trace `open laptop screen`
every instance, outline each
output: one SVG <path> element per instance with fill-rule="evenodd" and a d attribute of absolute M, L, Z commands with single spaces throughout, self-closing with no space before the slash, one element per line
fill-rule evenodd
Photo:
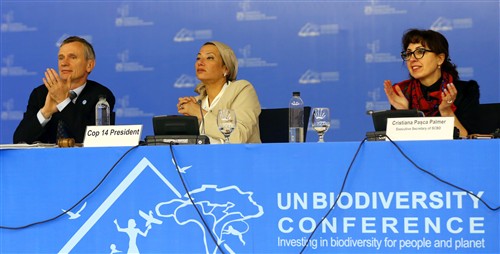
<path fill-rule="evenodd" d="M 423 113 L 422 112 L 415 109 L 411 109 L 413 110 L 390 110 L 373 112 L 372 114 L 372 118 L 374 126 L 375 131 L 386 131 L 387 121 L 388 118 L 412 117 L 422 117 Z"/>
<path fill-rule="evenodd" d="M 166 116 L 153 116 L 153 128 L 155 136 L 168 135 L 199 135 L 199 126 L 197 117 L 193 116 L 175 115 L 170 115 Z"/>

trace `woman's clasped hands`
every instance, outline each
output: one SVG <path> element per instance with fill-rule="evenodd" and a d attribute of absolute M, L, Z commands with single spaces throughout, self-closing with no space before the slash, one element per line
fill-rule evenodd
<path fill-rule="evenodd" d="M 199 112 L 197 101 L 195 97 L 180 97 L 177 104 L 178 113 L 185 115 L 197 115 L 198 110 Z"/>

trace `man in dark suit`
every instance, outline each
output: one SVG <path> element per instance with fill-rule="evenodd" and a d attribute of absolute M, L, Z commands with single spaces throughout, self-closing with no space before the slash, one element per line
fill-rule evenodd
<path fill-rule="evenodd" d="M 56 143 L 58 136 L 58 125 L 63 125 L 66 138 L 74 138 L 76 143 L 82 143 L 87 125 L 95 125 L 95 106 L 100 97 L 104 96 L 108 102 L 113 113 L 115 101 L 113 93 L 106 87 L 96 82 L 87 79 L 95 65 L 95 53 L 91 44 L 84 39 L 76 36 L 71 36 L 64 40 L 59 49 L 58 58 L 59 74 L 53 68 L 48 68 L 43 79 L 43 84 L 33 90 L 28 101 L 27 109 L 13 136 L 13 143 L 32 143 L 36 142 L 49 143 Z"/>

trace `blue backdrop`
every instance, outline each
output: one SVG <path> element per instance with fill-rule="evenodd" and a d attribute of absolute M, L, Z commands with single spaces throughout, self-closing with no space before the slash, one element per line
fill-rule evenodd
<path fill-rule="evenodd" d="M 292 91 L 301 91 L 306 105 L 330 107 L 332 117 L 332 128 L 326 135 L 326 141 L 360 140 L 372 128 L 371 119 L 364 113 L 370 109 L 378 110 L 390 108 L 381 87 L 384 79 L 398 81 L 408 78 L 407 70 L 399 56 L 401 34 L 410 27 L 433 29 L 443 33 L 449 39 L 452 61 L 457 64 L 462 80 L 476 79 L 481 87 L 481 103 L 500 102 L 499 65 L 499 1 L 466 2 L 446 1 L 273 1 L 96 1 L 23 1 L 1 0 L 1 130 L 0 143 L 11 143 L 13 132 L 25 110 L 29 94 L 34 87 L 41 84 L 44 71 L 47 67 L 57 68 L 58 44 L 69 35 L 83 36 L 94 45 L 97 56 L 97 64 L 90 78 L 111 88 L 117 98 L 117 124 L 144 124 L 143 136 L 152 134 L 151 119 L 153 115 L 176 114 L 176 103 L 178 97 L 192 94 L 197 81 L 194 71 L 194 63 L 199 47 L 207 40 L 220 40 L 232 46 L 240 62 L 239 78 L 251 81 L 256 88 L 263 108 L 287 107 Z M 310 134 L 308 141 L 317 141 Z"/>

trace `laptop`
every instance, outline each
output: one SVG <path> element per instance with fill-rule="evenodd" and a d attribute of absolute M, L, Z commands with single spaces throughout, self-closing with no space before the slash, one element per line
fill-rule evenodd
<path fill-rule="evenodd" d="M 386 131 L 387 123 L 387 119 L 390 118 L 412 117 L 422 117 L 423 113 L 422 112 L 415 109 L 410 109 L 412 110 L 392 110 L 378 111 L 374 112 L 371 114 L 375 131 Z"/>
<path fill-rule="evenodd" d="M 376 111 L 371 113 L 373 124 L 375 131 L 371 131 L 366 133 L 366 137 L 367 137 L 369 141 L 376 141 L 385 140 L 387 121 L 388 118 L 414 117 L 422 117 L 424 116 L 423 112 L 419 111 L 415 109 L 409 110 L 394 110 Z"/>
<path fill-rule="evenodd" d="M 153 122 L 153 130 L 155 136 L 164 135 L 199 135 L 199 126 L 197 117 L 193 116 L 175 115 L 169 115 L 165 116 L 154 116 L 152 120 Z"/>
<path fill-rule="evenodd" d="M 158 145 L 181 144 L 210 144 L 208 137 L 199 133 L 199 125 L 197 117 L 193 116 L 175 115 L 163 115 L 161 116 L 154 116 L 152 119 L 154 136 L 147 136 L 146 141 L 147 145 Z"/>

